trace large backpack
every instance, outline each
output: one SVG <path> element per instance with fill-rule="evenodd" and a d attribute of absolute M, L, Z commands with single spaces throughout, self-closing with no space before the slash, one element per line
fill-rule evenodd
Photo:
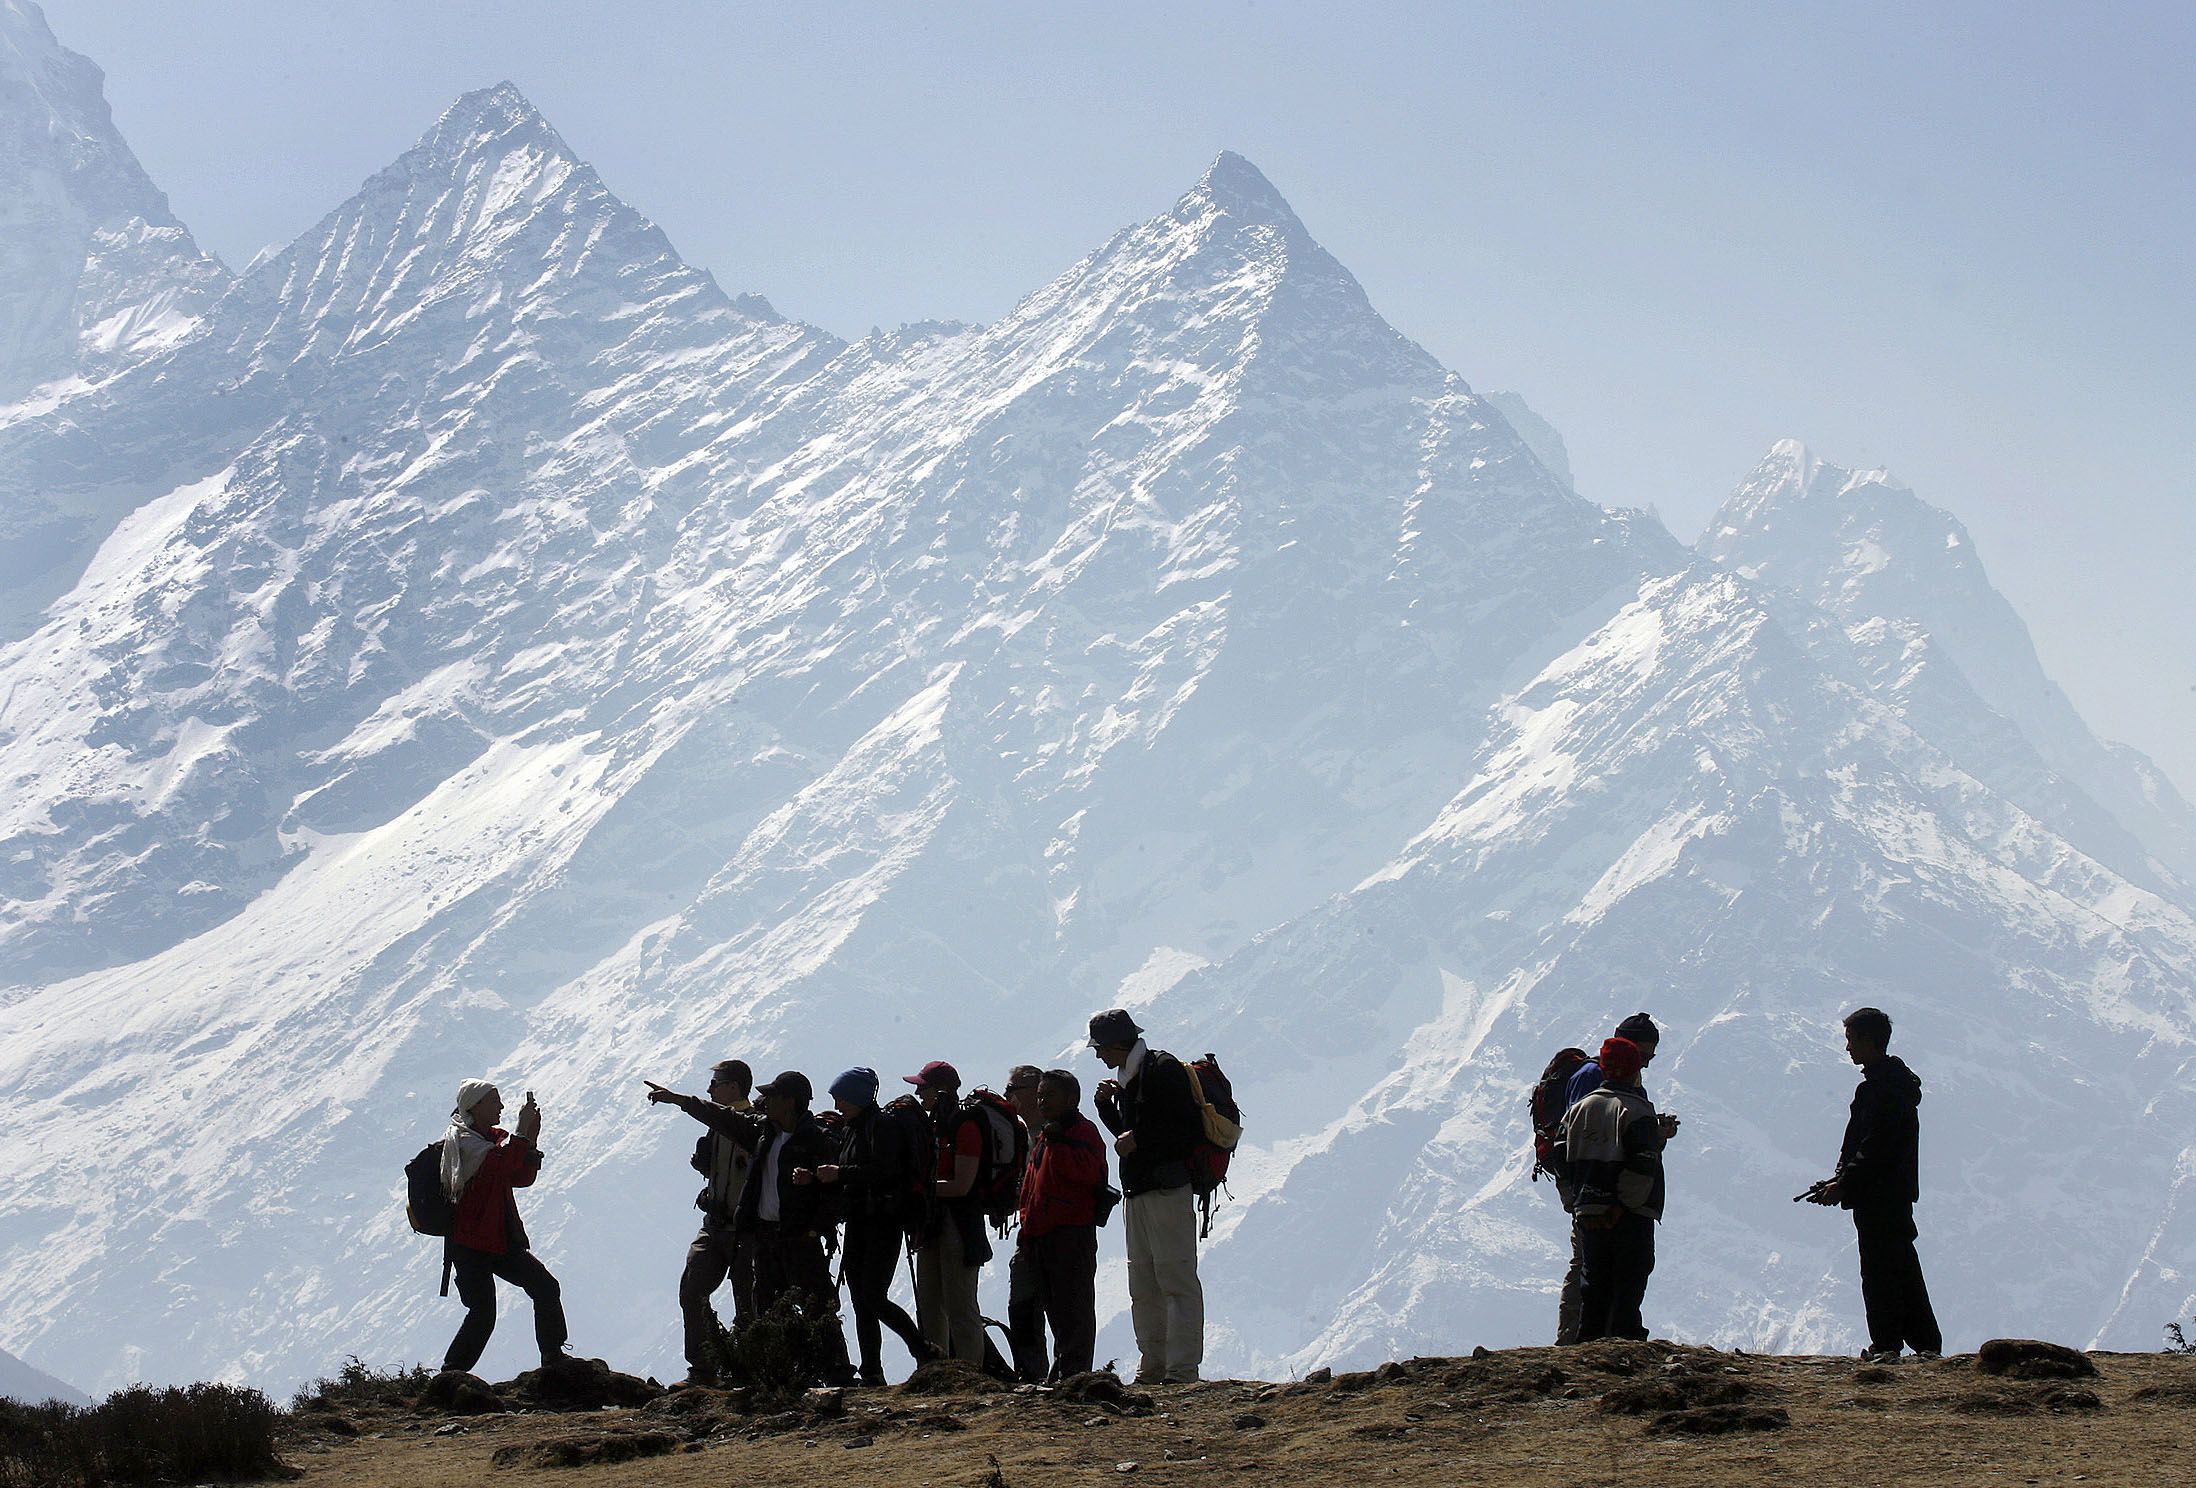
<path fill-rule="evenodd" d="M 438 1139 L 424 1148 L 405 1165 L 407 1217 L 411 1227 L 418 1234 L 435 1237 L 448 1237 L 453 1232 L 457 1207 L 444 1190 L 441 1174 L 443 1142 Z"/>
<path fill-rule="evenodd" d="M 1576 1071 L 1589 1061 L 1589 1056 L 1579 1048 L 1565 1047 L 1552 1056 L 1528 1097 L 1535 1158 L 1531 1176 L 1534 1182 L 1544 1171 L 1560 1182 L 1569 1178 L 1570 1167 L 1561 1150 L 1559 1127 L 1568 1107 L 1568 1086 Z"/>
<path fill-rule="evenodd" d="M 1016 1111 L 1002 1095 L 980 1086 L 965 1098 L 961 1107 L 962 1118 L 976 1120 L 983 1139 L 981 1163 L 972 1194 L 985 1216 L 1002 1234 L 1018 1212 L 1021 1186 L 1029 1148 L 1029 1133 Z"/>
<path fill-rule="evenodd" d="M 1215 1055 L 1209 1052 L 1185 1066 L 1193 1095 L 1200 1108 L 1203 1130 L 1193 1146 L 1190 1161 L 1192 1187 L 1198 1198 L 1201 1217 L 1200 1237 L 1209 1236 L 1214 1192 L 1224 1188 L 1232 1155 L 1241 1138 L 1241 1111 L 1232 1094 L 1232 1084 L 1219 1065 Z"/>
<path fill-rule="evenodd" d="M 935 1135 L 931 1121 L 917 1097 L 907 1093 L 882 1106 L 876 1118 L 877 1130 L 872 1140 L 872 1154 L 882 1157 L 889 1152 L 899 1168 L 898 1176 L 886 1179 L 886 1186 L 899 1203 L 894 1218 L 906 1229 L 918 1235 L 927 1231 L 929 1210 L 933 1200 L 936 1169 Z"/>

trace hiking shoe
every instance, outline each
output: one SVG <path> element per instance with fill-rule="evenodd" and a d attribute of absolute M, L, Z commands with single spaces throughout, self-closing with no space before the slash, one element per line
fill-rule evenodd
<path fill-rule="evenodd" d="M 1898 1362 L 1902 1356 L 1900 1348 L 1878 1348 L 1873 1347 L 1862 1350 L 1859 1357 L 1862 1362 L 1881 1364 Z"/>
<path fill-rule="evenodd" d="M 1915 1350 L 1911 1356 L 1918 1361 L 1933 1361 L 1942 1358 L 1941 1351 L 1937 1350 Z"/>
<path fill-rule="evenodd" d="M 580 1363 L 580 1359 L 568 1345 L 555 1351 L 542 1353 L 540 1367 L 544 1370 L 553 1371 Z"/>

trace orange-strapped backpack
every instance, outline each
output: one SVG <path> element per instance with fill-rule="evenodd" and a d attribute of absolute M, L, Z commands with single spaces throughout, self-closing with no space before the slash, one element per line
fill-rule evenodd
<path fill-rule="evenodd" d="M 964 1099 L 961 1108 L 964 1118 L 976 1120 L 982 1136 L 982 1153 L 977 1181 L 972 1191 L 987 1219 L 1003 1234 L 1018 1212 L 1022 1179 L 1029 1148 L 1029 1133 L 1014 1108 L 1002 1095 L 979 1086 Z"/>
<path fill-rule="evenodd" d="M 1564 1047 L 1550 1059 L 1529 1097 L 1535 1159 L 1531 1177 L 1535 1182 L 1543 1171 L 1559 1181 L 1568 1177 L 1569 1166 L 1560 1149 L 1559 1127 L 1568 1107 L 1567 1089 L 1573 1075 L 1590 1060 L 1586 1052 L 1574 1047 Z"/>
<path fill-rule="evenodd" d="M 1193 1191 L 1197 1194 L 1201 1218 L 1200 1237 L 1209 1236 L 1214 1191 L 1224 1189 L 1232 1154 L 1241 1139 L 1241 1113 L 1232 1093 L 1232 1084 L 1219 1065 L 1215 1055 L 1209 1052 L 1185 1065 L 1194 1098 L 1200 1107 L 1203 1129 L 1191 1152 L 1190 1165 Z"/>

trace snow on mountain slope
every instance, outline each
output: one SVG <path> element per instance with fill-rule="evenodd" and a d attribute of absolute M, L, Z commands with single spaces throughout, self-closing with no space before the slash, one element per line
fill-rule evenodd
<path fill-rule="evenodd" d="M 825 362 L 838 344 L 751 301 L 736 305 L 674 255 L 658 230 L 612 196 L 508 86 L 462 99 L 418 146 L 285 252 L 261 263 L 189 342 L 123 381 L 146 384 L 164 425 L 202 431 L 197 442 L 167 439 L 125 400 L 22 431 L 33 467 L 70 467 L 47 443 L 103 447 L 91 484 L 138 469 L 126 487 L 167 491 L 134 510 L 39 631 L 7 651 L 10 802 L 0 816 L 10 900 L 0 926 L 0 963 L 16 981 L 142 956 L 220 919 L 278 876 L 304 831 L 344 831 L 386 817 L 483 748 L 488 738 L 556 708 L 523 684 L 549 648 L 580 675 L 608 675 L 650 593 L 647 575 L 697 498 L 687 455 L 713 421 L 737 416 Z"/>
<path fill-rule="evenodd" d="M 183 336 L 228 283 L 226 271 L 200 251 L 113 126 L 98 67 L 58 44 L 38 7 L 27 0 L 0 0 L 0 402 L 11 401 L 44 382 L 76 375 L 92 380 Z"/>
<path fill-rule="evenodd" d="M 1724 1267 L 1671 1255 L 1659 1317 L 1684 1334 L 1766 1343 L 1836 1339 L 1850 1312 L 1832 1217 L 1759 1207 L 1759 1187 L 1816 1175 L 1836 1144 L 1835 1016 L 1871 995 L 1892 1006 L 1945 1107 L 1933 1141 L 1973 1141 L 2008 1098 L 2048 1177 L 1969 1193 L 1973 1224 L 2078 1197 L 2095 1211 L 2021 1241 L 2058 1282 L 2016 1300 L 2130 1330 L 2170 1288 L 2168 1190 L 2192 941 L 2185 907 L 2091 852 L 2066 796 L 2007 794 L 1960 753 L 1997 716 L 1947 682 L 1930 712 L 1875 695 L 1865 649 L 1804 603 L 1706 567 L 1651 520 L 1581 502 L 1492 405 L 1386 324 L 1255 167 L 1236 156 L 987 327 L 920 324 L 844 346 L 687 267 L 507 85 L 464 97 L 413 150 L 226 296 L 182 342 L 62 403 L 0 413 L 0 476 L 77 512 L 87 546 L 1 657 L 0 1336 L 98 1384 L 220 1374 L 281 1386 L 341 1358 L 432 1359 L 456 1321 L 395 1202 L 396 1172 L 472 1073 L 542 1094 L 549 1165 L 527 1208 L 588 1352 L 675 1369 L 674 1281 L 691 1218 L 684 1119 L 639 1103 L 642 1075 L 689 1084 L 716 1057 L 830 1074 L 951 1056 L 974 1080 L 1023 1060 L 1073 1059 L 1089 1011 L 1125 999 L 1176 1047 L 1219 1050 L 1243 1088 L 1257 1148 L 1212 1260 L 1216 1370 L 1542 1335 L 1557 1274 L 1551 1208 L 1521 1186 L 1517 1099 L 1546 1053 L 1645 1003 L 1672 1024 L 1662 1067 L 1712 1168 L 1681 1175 L 1683 1240 Z M 2164 1123 L 2140 1151 L 2103 1151 L 2119 1119 Z M 504 1328 L 487 1368 L 524 1356 L 521 1326 Z"/>
<path fill-rule="evenodd" d="M 1793 440 L 1777 445 L 1712 519 L 1700 545 L 1705 554 L 1766 583 L 1792 591 L 1836 618 L 1867 657 L 1882 689 L 1911 716 L 1934 709 L 1937 734 L 1963 727 L 1975 735 L 1961 762 L 2017 799 L 2040 804 L 2048 794 L 2053 818 L 2078 827 L 2076 838 L 2124 871 L 2157 885 L 2171 879 L 2185 901 L 2196 882 L 2196 813 L 2139 755 L 2099 743 L 2042 668 L 2024 623 L 1987 579 L 1971 536 L 1953 516 L 1926 504 L 1883 471 L 1852 472 L 1824 461 Z M 1963 697 L 1934 697 L 1947 689 L 1979 698 L 1986 713 Z M 1991 727 L 1993 714 L 2018 733 Z"/>

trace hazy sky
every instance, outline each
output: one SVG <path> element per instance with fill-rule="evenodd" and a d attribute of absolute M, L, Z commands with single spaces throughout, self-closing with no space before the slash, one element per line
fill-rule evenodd
<path fill-rule="evenodd" d="M 515 81 L 615 191 L 663 224 L 683 256 L 792 315 L 847 335 L 924 317 L 990 320 L 1123 226 L 1161 211 L 1225 147 L 1255 160 L 1393 323 L 1480 389 L 1515 388 L 1565 434 L 1581 491 L 1609 504 L 1651 505 L 1687 540 L 1772 441 L 1791 434 L 1842 465 L 1883 465 L 1968 523 L 1994 579 L 2031 624 L 2046 664 L 2101 734 L 2141 746 L 2196 795 L 2196 103 L 2196 6 L 2083 4 L 1332 4 L 734 4 L 692 0 L 327 0 L 44 0 L 59 39 L 104 66 L 116 119 L 180 216 L 233 267 L 308 226 L 413 141 L 460 91 Z"/>

